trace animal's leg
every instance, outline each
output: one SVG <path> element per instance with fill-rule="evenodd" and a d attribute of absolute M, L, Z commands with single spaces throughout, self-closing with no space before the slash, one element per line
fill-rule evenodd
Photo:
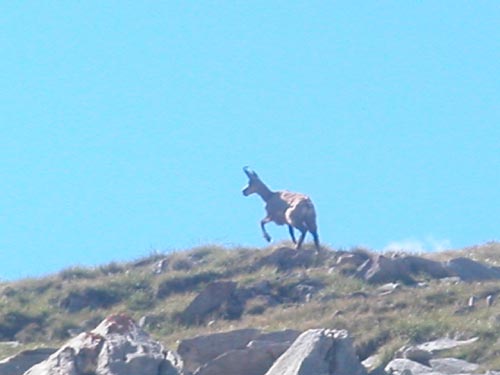
<path fill-rule="evenodd" d="M 265 224 L 270 223 L 268 222 L 272 221 L 269 217 L 265 217 L 265 218 L 261 220 L 261 225 L 262 233 L 267 242 L 269 242 L 271 241 L 271 237 L 270 236 L 266 230 L 265 228 Z"/>
<path fill-rule="evenodd" d="M 301 233 L 298 242 L 296 242 L 296 250 L 300 249 L 306 235 L 308 229 L 303 217 L 303 210 L 297 207 L 294 209 L 290 209 L 286 212 L 286 216 L 289 227 L 293 227 L 298 229 Z"/>
<path fill-rule="evenodd" d="M 299 228 L 299 229 L 301 232 L 301 234 L 299 238 L 298 242 L 296 246 L 296 249 L 299 250 L 305 238 L 307 231 L 308 230 L 303 230 Z"/>
<path fill-rule="evenodd" d="M 319 236 L 318 235 L 316 221 L 315 222 L 315 217 L 310 217 L 306 218 L 306 224 L 307 228 L 312 235 L 314 240 L 315 246 L 318 251 L 320 250 Z"/>
<path fill-rule="evenodd" d="M 320 249 L 319 237 L 317 231 L 313 231 L 315 232 L 311 232 L 311 233 L 313 237 L 316 249 L 319 251 Z"/>
<path fill-rule="evenodd" d="M 296 241 L 296 240 L 293 227 L 292 225 L 288 225 L 290 235 L 294 244 L 298 243 Z"/>
<path fill-rule="evenodd" d="M 299 250 L 305 238 L 307 232 L 307 228 L 304 222 L 300 223 L 295 223 L 294 226 L 296 228 L 301 232 L 299 239 L 296 245 L 296 249 Z"/>

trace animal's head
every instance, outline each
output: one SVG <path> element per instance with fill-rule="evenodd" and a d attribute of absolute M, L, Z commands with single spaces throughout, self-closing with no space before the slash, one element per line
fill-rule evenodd
<path fill-rule="evenodd" d="M 256 173 L 248 168 L 249 167 L 244 167 L 243 170 L 249 179 L 248 186 L 244 188 L 242 192 L 244 196 L 248 196 L 258 191 L 259 187 L 262 183 L 260 179 Z"/>

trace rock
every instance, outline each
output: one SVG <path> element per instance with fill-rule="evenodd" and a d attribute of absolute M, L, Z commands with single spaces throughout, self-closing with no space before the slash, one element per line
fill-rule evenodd
<path fill-rule="evenodd" d="M 455 348 L 460 346 L 472 344 L 478 340 L 478 337 L 475 337 L 468 340 L 456 340 L 448 338 L 443 338 L 433 341 L 420 344 L 416 346 L 416 348 L 422 350 L 434 353 L 441 351 Z"/>
<path fill-rule="evenodd" d="M 394 359 L 386 365 L 385 370 L 388 374 L 401 374 L 405 371 L 409 370 L 411 375 L 429 374 L 433 372 L 432 368 L 410 360 L 408 359 Z"/>
<path fill-rule="evenodd" d="M 369 373 L 370 374 L 376 370 L 377 369 L 384 370 L 381 367 L 382 358 L 380 354 L 374 354 L 369 357 L 365 359 L 361 362 L 362 364 Z"/>
<path fill-rule="evenodd" d="M 447 268 L 443 263 L 415 256 L 400 256 L 391 258 L 378 254 L 364 262 L 356 271 L 356 275 L 371 283 L 394 283 L 399 281 L 405 284 L 414 284 L 415 281 L 411 275 L 426 274 L 434 278 L 445 278 L 453 275 L 452 271 Z"/>
<path fill-rule="evenodd" d="M 209 314 L 216 310 L 224 304 L 229 301 L 231 296 L 236 289 L 237 283 L 232 281 L 219 281 L 208 284 L 206 287 L 190 304 L 180 315 L 181 321 L 186 324 L 200 324 L 207 318 Z"/>
<path fill-rule="evenodd" d="M 234 350 L 229 351 L 221 355 L 210 361 L 196 371 L 194 375 L 214 375 L 227 374 L 250 375 L 264 375 L 271 366 L 291 345 L 295 339 L 299 336 L 300 332 L 293 330 L 280 331 L 262 334 L 256 337 L 254 340 L 250 341 L 244 349 Z"/>
<path fill-rule="evenodd" d="M 56 349 L 50 348 L 39 348 L 31 350 L 24 350 L 17 354 L 0 361 L 0 374 L 5 375 L 22 375 L 29 369 L 33 366 L 45 360 L 52 354 L 56 351 Z"/>
<path fill-rule="evenodd" d="M 359 361 L 355 353 L 351 340 L 346 330 L 311 329 L 300 335 L 290 347 L 272 366 L 265 375 L 365 375 L 366 371 Z"/>
<path fill-rule="evenodd" d="M 369 371 L 368 375 L 387 375 L 387 374 L 382 366 L 380 367 L 378 367 L 370 371 Z"/>
<path fill-rule="evenodd" d="M 411 276 L 410 269 L 407 264 L 403 260 L 403 258 L 389 258 L 383 255 L 375 255 L 373 258 L 369 259 L 359 267 L 356 273 L 357 276 L 362 278 L 369 283 L 392 283 L 400 281 L 406 284 L 414 284 L 415 280 Z"/>
<path fill-rule="evenodd" d="M 405 358 L 414 361 L 426 366 L 430 366 L 430 359 L 431 361 L 433 355 L 431 351 L 421 349 L 417 347 L 410 347 L 406 349 L 405 349 L 402 354 L 404 359 Z"/>
<path fill-rule="evenodd" d="M 391 294 L 398 289 L 401 289 L 401 284 L 397 283 L 386 283 L 388 284 L 381 285 L 381 286 L 377 288 L 377 293 L 381 295 L 386 295 Z"/>
<path fill-rule="evenodd" d="M 500 269 L 497 267 L 493 267 L 485 265 L 468 258 L 460 257 L 446 262 L 446 266 L 454 275 L 459 277 L 463 281 L 478 281 L 496 279 L 500 279 Z"/>
<path fill-rule="evenodd" d="M 429 366 L 424 365 L 407 359 L 395 359 L 388 364 L 385 369 L 389 373 L 404 374 L 405 371 L 413 375 L 444 375 L 473 374 L 479 367 L 479 365 L 470 363 L 459 359 L 451 358 L 441 358 L 439 359 L 431 359 Z"/>
<path fill-rule="evenodd" d="M 364 252 L 352 252 L 350 253 L 344 253 L 338 256 L 336 263 L 336 266 L 341 267 L 350 266 L 354 267 L 358 267 L 366 261 L 369 256 L 368 253 Z"/>
<path fill-rule="evenodd" d="M 165 258 L 160 260 L 154 265 L 153 269 L 153 273 L 156 274 L 160 274 L 167 270 L 169 266 L 169 258 Z"/>
<path fill-rule="evenodd" d="M 188 339 L 182 340 L 178 347 L 178 352 L 184 363 L 184 368 L 190 372 L 194 372 L 200 367 L 221 355 L 231 350 L 244 349 L 250 341 L 258 337 L 261 331 L 255 329 L 243 329 L 233 331 L 208 335 L 204 335 Z"/>
<path fill-rule="evenodd" d="M 472 373 L 478 369 L 479 365 L 467 362 L 463 360 L 452 358 L 441 358 L 437 359 L 432 359 L 430 362 L 433 371 L 446 374 L 461 374 Z"/>
<path fill-rule="evenodd" d="M 166 351 L 161 344 L 150 339 L 146 332 L 141 330 L 133 320 L 124 315 L 112 315 L 104 320 L 101 324 L 92 331 L 83 333 L 72 339 L 47 359 L 28 370 L 24 375 L 86 375 L 90 374 L 101 375 L 178 375 L 179 371 L 166 357 Z"/>
<path fill-rule="evenodd" d="M 462 281 L 476 281 L 496 279 L 500 279 L 500 268 L 485 265 L 468 258 L 458 258 L 445 262 L 439 262 L 424 258 L 415 256 L 401 255 L 403 256 L 388 257 L 380 254 L 373 255 L 359 266 L 355 275 L 371 283 L 379 283 L 402 282 L 406 284 L 414 284 L 413 275 L 424 274 L 436 279 L 443 279 L 453 277 L 457 277 Z"/>
<path fill-rule="evenodd" d="M 217 375 L 226 374 L 249 375 L 264 375 L 278 357 L 290 346 L 277 343 L 268 343 L 266 347 L 261 345 L 258 347 L 255 346 L 239 350 L 232 350 L 221 355 L 210 361 L 196 371 L 193 375 Z"/>
<path fill-rule="evenodd" d="M 288 330 L 276 331 L 268 333 L 264 333 L 258 336 L 253 342 L 270 342 L 275 343 L 292 342 L 296 340 L 301 333 L 300 331 L 290 329 L 286 329 Z M 249 345 L 253 344 L 251 342 Z"/>

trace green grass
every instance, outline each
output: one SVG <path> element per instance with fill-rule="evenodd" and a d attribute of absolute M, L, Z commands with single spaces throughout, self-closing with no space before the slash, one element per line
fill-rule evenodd
<path fill-rule="evenodd" d="M 186 251 L 165 254 L 157 253 L 129 263 L 114 263 L 94 268 L 74 267 L 44 278 L 0 283 L 0 341 L 20 341 L 18 348 L 0 344 L 0 357 L 4 357 L 24 348 L 39 346 L 58 346 L 78 331 L 91 329 L 110 313 L 125 312 L 137 320 L 147 316 L 145 329 L 169 348 L 175 349 L 178 340 L 192 336 L 226 330 L 253 327 L 268 331 L 291 328 L 300 330 L 323 327 L 349 330 L 362 357 L 378 353 L 383 364 L 391 359 L 394 351 L 403 345 L 423 342 L 445 336 L 461 338 L 479 337 L 478 341 L 472 345 L 455 350 L 452 354 L 460 358 L 478 362 L 490 369 L 500 369 L 500 301 L 488 308 L 482 299 L 489 294 L 500 295 L 500 281 L 469 283 L 438 280 L 421 280 L 427 283 L 425 287 L 403 286 L 391 294 L 381 296 L 376 287 L 344 274 L 335 267 L 336 259 L 334 251 L 310 268 L 300 267 L 281 272 L 274 266 L 262 264 L 262 260 L 281 244 L 262 249 L 230 248 L 209 245 Z M 270 296 L 258 296 L 249 300 L 240 319 L 228 321 L 214 314 L 211 325 L 185 326 L 176 317 L 210 281 L 234 280 L 240 288 L 251 288 L 263 282 L 267 283 Z M 460 256 L 468 256 L 492 265 L 500 264 L 500 245 L 495 242 L 485 245 L 453 252 L 424 255 L 430 258 L 445 260 Z M 315 289 L 308 299 L 294 297 L 302 284 L 313 285 Z M 471 294 L 480 297 L 477 308 L 470 311 L 464 309 Z M 163 267 L 161 271 L 157 266 L 161 260 Z M 273 299 L 281 303 L 268 303 Z M 88 301 L 79 306 L 80 301 Z"/>

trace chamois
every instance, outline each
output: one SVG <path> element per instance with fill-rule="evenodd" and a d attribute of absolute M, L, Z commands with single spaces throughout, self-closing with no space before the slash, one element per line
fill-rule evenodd
<path fill-rule="evenodd" d="M 279 191 L 273 192 L 263 183 L 255 172 L 248 169 L 248 167 L 242 168 L 249 179 L 248 186 L 244 188 L 242 192 L 244 196 L 248 196 L 254 193 L 258 194 L 266 203 L 265 208 L 267 213 L 266 217 L 261 220 L 261 225 L 262 233 L 265 239 L 270 242 L 271 238 L 265 228 L 266 224 L 272 221 L 279 225 L 287 224 L 292 241 L 299 250 L 308 231 L 312 234 L 316 248 L 319 252 L 320 248 L 317 230 L 315 209 L 313 204 L 309 197 L 303 194 L 286 191 Z M 302 233 L 297 243 L 294 232 L 295 227 Z"/>

